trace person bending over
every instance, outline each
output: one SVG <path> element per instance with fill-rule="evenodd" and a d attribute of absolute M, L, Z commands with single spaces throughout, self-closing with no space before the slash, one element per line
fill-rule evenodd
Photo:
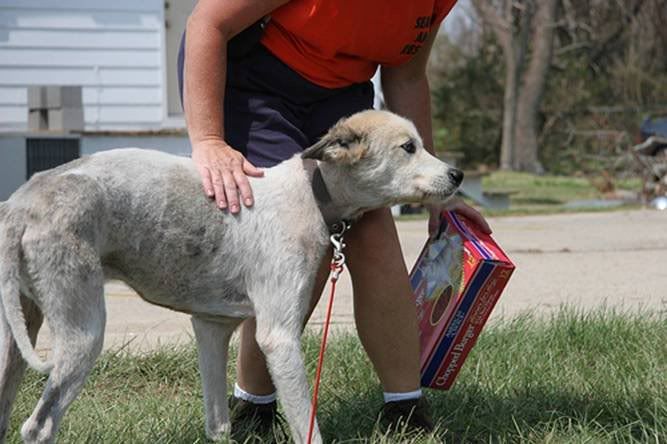
<path fill-rule="evenodd" d="M 373 88 L 370 80 L 379 66 L 387 109 L 413 120 L 429 152 L 433 150 L 429 86 L 426 75 L 427 60 L 439 26 L 457 0 L 295 0 L 288 2 L 281 0 L 200 0 L 189 18 L 179 60 L 181 91 L 194 161 L 200 173 L 204 191 L 223 210 L 235 213 L 253 205 L 253 195 L 247 176 L 262 177 L 262 168 L 274 166 L 310 146 L 340 119 L 373 106 Z M 396 230 L 389 209 L 367 212 L 346 236 L 348 264 L 354 291 L 354 312 L 357 332 L 383 386 L 385 404 L 381 412 L 385 423 L 394 424 L 411 413 L 408 426 L 431 431 L 432 421 L 420 389 L 419 346 L 416 310 Z M 254 338 L 254 318 L 242 322 L 232 414 L 233 420 L 252 419 L 263 433 L 270 427 L 276 412 L 275 391 L 262 354 Z M 483 218 L 473 209 L 457 200 L 448 207 L 464 214 L 490 232 Z M 312 307 L 317 301 L 327 280 L 328 264 L 326 260 L 318 276 Z M 429 227 L 436 224 L 442 207 L 431 207 Z"/>

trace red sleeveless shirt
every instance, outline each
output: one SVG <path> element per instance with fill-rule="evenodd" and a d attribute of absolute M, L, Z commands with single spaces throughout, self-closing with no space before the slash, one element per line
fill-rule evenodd
<path fill-rule="evenodd" d="M 437 32 L 438 26 L 455 4 L 456 0 L 292 0 L 272 13 L 262 40 L 264 46 L 285 63 L 311 82 L 327 88 L 337 88 L 370 80 L 379 65 L 394 66 L 406 62 L 417 52 L 431 32 Z"/>

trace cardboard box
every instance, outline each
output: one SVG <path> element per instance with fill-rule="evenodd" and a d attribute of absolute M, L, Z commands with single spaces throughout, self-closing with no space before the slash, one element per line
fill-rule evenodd
<path fill-rule="evenodd" d="M 28 86 L 28 106 L 29 110 L 38 109 L 82 108 L 82 90 L 81 86 L 67 86 L 50 85 L 46 86 Z"/>
<path fill-rule="evenodd" d="M 43 109 L 30 109 L 28 113 L 28 129 L 32 131 L 41 131 L 48 130 L 48 117 L 47 110 Z"/>
<path fill-rule="evenodd" d="M 427 242 L 410 275 L 411 282 L 416 301 L 420 334 L 421 354 L 420 358 L 422 386 L 443 390 L 450 388 L 509 279 L 515 267 L 491 237 L 481 232 L 463 217 L 450 212 L 443 212 L 438 235 L 434 240 Z"/>
<path fill-rule="evenodd" d="M 27 87 L 28 110 L 39 110 L 47 108 L 46 103 L 47 103 L 46 94 L 46 87 L 42 86 L 36 86 L 32 85 Z"/>
<path fill-rule="evenodd" d="M 84 128 L 84 114 L 82 108 L 56 108 L 48 110 L 48 129 L 52 131 L 82 131 Z"/>
<path fill-rule="evenodd" d="M 46 107 L 50 109 L 54 109 L 63 108 L 61 109 L 73 108 L 82 109 L 82 90 L 81 86 L 46 86 Z"/>

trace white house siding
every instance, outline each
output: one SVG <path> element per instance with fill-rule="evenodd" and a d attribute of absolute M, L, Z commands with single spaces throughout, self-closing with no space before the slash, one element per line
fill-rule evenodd
<path fill-rule="evenodd" d="M 32 85 L 81 85 L 83 89 L 84 116 L 87 130 L 150 129 L 160 128 L 165 119 L 164 22 L 164 0 L 0 0 L 0 130 L 20 130 L 27 126 L 27 86 Z"/>

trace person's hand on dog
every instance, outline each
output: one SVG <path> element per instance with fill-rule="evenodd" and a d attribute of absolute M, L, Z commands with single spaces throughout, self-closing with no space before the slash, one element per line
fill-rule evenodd
<path fill-rule="evenodd" d="M 232 213 L 238 213 L 241 208 L 240 199 L 247 208 L 254 204 L 253 196 L 248 177 L 262 177 L 264 172 L 253 165 L 240 153 L 221 140 L 211 140 L 193 143 L 192 158 L 201 176 L 205 194 L 211 199 L 215 199 L 217 206 L 221 209 L 228 209 Z"/>
<path fill-rule="evenodd" d="M 492 231 L 488 223 L 482 215 L 476 209 L 465 203 L 460 197 L 453 197 L 447 201 L 447 203 L 443 205 L 432 205 L 426 206 L 430 213 L 428 226 L 429 234 L 430 237 L 436 236 L 440 220 L 440 215 L 443 210 L 452 211 L 465 217 L 480 228 L 485 234 L 491 234 Z"/>

